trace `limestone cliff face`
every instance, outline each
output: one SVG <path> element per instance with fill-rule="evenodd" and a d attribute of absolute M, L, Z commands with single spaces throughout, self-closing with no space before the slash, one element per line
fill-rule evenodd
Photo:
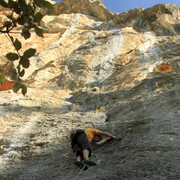
<path fill-rule="evenodd" d="M 93 148 L 94 160 L 98 163 L 98 168 L 93 167 L 80 175 L 79 179 L 87 180 L 98 179 L 118 179 L 180 179 L 179 155 L 180 143 L 179 137 L 180 105 L 180 6 L 171 4 L 167 5 L 160 4 L 148 9 L 134 9 L 120 14 L 109 12 L 100 0 L 65 0 L 54 4 L 54 11 L 41 10 L 45 15 L 41 23 L 44 33 L 44 38 L 39 38 L 32 32 L 31 38 L 26 41 L 17 33 L 13 36 L 20 38 L 24 45 L 22 49 L 37 48 L 37 53 L 31 60 L 31 67 L 27 70 L 23 79 L 28 85 L 28 94 L 24 96 L 7 91 L 0 92 L 0 118 L 1 122 L 0 133 L 0 179 L 16 179 L 20 180 L 45 179 L 73 179 L 80 171 L 72 164 L 74 156 L 71 152 L 68 136 L 69 131 L 76 128 L 86 128 L 91 127 L 109 131 L 117 136 L 117 140 L 112 141 L 101 147 Z M 0 34 L 0 70 L 8 79 L 15 80 L 15 64 L 9 63 L 5 57 L 6 52 L 12 51 L 10 43 L 3 34 Z M 0 24 L 4 21 L 6 15 L 9 11 L 0 8 Z M 16 31 L 21 32 L 20 27 Z"/>

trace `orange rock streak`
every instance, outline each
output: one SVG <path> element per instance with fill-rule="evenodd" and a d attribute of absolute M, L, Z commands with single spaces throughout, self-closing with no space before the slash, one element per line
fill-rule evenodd
<path fill-rule="evenodd" d="M 5 83 L 3 84 L 0 83 L 0 91 L 2 91 L 11 90 L 16 82 L 13 82 L 5 81 Z"/>

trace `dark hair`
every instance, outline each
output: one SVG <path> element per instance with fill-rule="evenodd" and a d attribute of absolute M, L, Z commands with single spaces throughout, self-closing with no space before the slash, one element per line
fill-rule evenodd
<path fill-rule="evenodd" d="M 102 136 L 98 134 L 96 135 L 95 135 L 92 141 L 94 141 L 94 138 L 98 136 L 100 138 L 100 142 L 102 140 Z"/>

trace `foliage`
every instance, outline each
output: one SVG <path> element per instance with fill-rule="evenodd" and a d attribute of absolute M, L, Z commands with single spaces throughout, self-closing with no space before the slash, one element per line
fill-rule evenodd
<path fill-rule="evenodd" d="M 43 18 L 43 14 L 40 13 L 42 12 L 37 12 L 37 8 L 45 8 L 52 9 L 53 5 L 49 2 L 45 0 L 0 0 L 0 5 L 11 10 L 11 14 L 6 16 L 8 20 L 4 22 L 2 27 L 0 27 L 0 33 L 6 33 L 12 44 L 14 46 L 15 52 L 10 52 L 6 54 L 6 57 L 11 61 L 18 61 L 17 70 L 18 77 L 18 81 L 20 81 L 20 77 L 23 77 L 25 73 L 25 69 L 29 68 L 30 64 L 30 62 L 29 58 L 35 55 L 36 51 L 37 50 L 32 48 L 25 50 L 23 54 L 20 53 L 21 47 L 22 49 L 22 44 L 17 38 L 13 38 L 12 34 L 12 30 L 18 26 L 18 25 L 22 26 L 22 30 L 21 35 L 22 36 L 26 39 L 30 38 L 31 34 L 31 30 L 35 29 L 34 30 L 35 32 L 38 36 L 43 37 L 43 32 L 41 28 L 39 27 L 41 19 Z M 22 89 L 22 94 L 25 95 L 27 91 L 27 89 L 25 85 L 20 83 L 21 82 L 17 82 L 13 87 L 13 91 L 16 92 L 20 89 Z M 4 83 L 1 80 L 4 78 L 0 78 L 0 83 Z"/>
<path fill-rule="evenodd" d="M 98 109 L 96 109 L 96 112 L 105 112 L 106 110 L 105 106 L 103 106 Z"/>
<path fill-rule="evenodd" d="M 0 85 L 5 83 L 5 81 L 4 77 L 0 74 Z"/>

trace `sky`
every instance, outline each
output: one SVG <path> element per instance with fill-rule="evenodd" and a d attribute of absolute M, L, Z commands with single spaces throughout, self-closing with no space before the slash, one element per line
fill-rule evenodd
<path fill-rule="evenodd" d="M 153 6 L 157 4 L 173 4 L 180 5 L 180 0 L 103 0 L 103 2 L 107 9 L 108 9 L 112 12 L 117 13 L 119 13 L 130 10 L 130 9 L 139 8 L 148 8 Z M 54 0 L 57 2 L 61 2 L 61 0 Z"/>

